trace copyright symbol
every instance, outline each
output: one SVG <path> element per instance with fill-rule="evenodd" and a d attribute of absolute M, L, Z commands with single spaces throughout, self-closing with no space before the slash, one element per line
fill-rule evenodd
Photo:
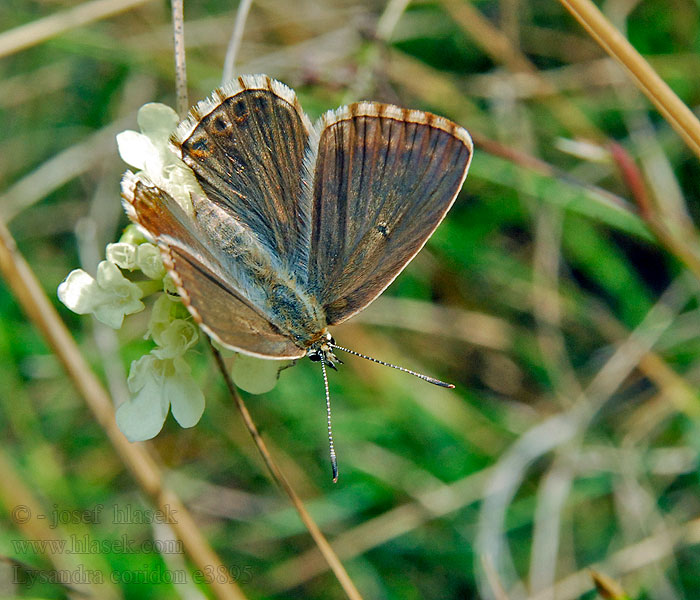
<path fill-rule="evenodd" d="M 15 523 L 22 524 L 27 523 L 31 518 L 31 510 L 28 506 L 24 505 L 18 505 L 13 508 L 11 515 L 12 519 Z"/>

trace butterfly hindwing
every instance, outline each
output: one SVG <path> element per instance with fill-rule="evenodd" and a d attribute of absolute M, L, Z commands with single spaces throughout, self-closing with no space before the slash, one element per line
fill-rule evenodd
<path fill-rule="evenodd" d="M 282 335 L 265 319 L 256 312 L 233 290 L 227 287 L 226 283 L 212 273 L 195 257 L 178 247 L 169 248 L 165 262 L 172 273 L 184 302 L 202 329 L 212 338 L 232 349 L 264 358 L 298 358 L 304 355 L 305 351 L 297 346 L 288 338 Z"/>
<path fill-rule="evenodd" d="M 314 176 L 311 217 L 312 228 L 309 267 L 309 286 L 324 308 L 329 325 L 340 323 L 366 306 L 383 291 L 422 247 L 448 211 L 464 181 L 473 151 L 471 139 L 466 131 L 442 117 L 383 104 L 362 102 L 328 113 L 322 118 L 318 151 L 312 156 Z"/>
<path fill-rule="evenodd" d="M 218 256 L 218 249 L 210 247 L 209 237 L 199 229 L 197 222 L 184 211 L 170 195 L 137 176 L 127 172 L 123 180 L 122 190 L 126 211 L 131 220 L 142 227 L 159 246 L 166 266 L 176 284 L 183 302 L 198 323 L 208 335 L 225 346 L 248 354 L 270 358 L 298 358 L 305 353 L 289 339 L 277 331 L 243 296 Z"/>

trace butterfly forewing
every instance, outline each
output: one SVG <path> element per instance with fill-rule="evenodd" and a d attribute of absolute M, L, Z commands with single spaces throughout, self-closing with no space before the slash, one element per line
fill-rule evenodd
<path fill-rule="evenodd" d="M 381 293 L 423 246 L 451 206 L 464 180 L 473 152 L 471 140 L 466 131 L 445 119 L 430 114 L 374 103 L 358 103 L 328 114 L 324 117 L 315 161 L 311 219 L 312 225 L 309 271 L 309 286 L 323 306 L 329 324 L 339 323 L 361 310 Z"/>
<path fill-rule="evenodd" d="M 265 76 L 240 77 L 235 84 L 217 91 L 212 99 L 198 105 L 172 138 L 174 145 L 179 148 L 183 159 L 193 170 L 208 199 L 227 210 L 237 222 L 250 231 L 282 267 L 305 274 L 309 247 L 308 194 L 302 194 L 302 167 L 311 124 L 301 109 L 293 91 L 284 85 Z"/>

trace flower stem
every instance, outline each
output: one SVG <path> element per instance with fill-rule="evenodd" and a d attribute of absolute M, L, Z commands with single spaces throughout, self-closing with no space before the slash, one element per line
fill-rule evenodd
<path fill-rule="evenodd" d="M 211 350 L 224 379 L 230 395 L 240 412 L 244 422 L 261 456 L 274 480 L 286 493 L 325 559 L 349 598 L 353 600 L 362 600 L 362 597 L 344 567 L 339 558 L 315 522 L 305 508 L 301 500 L 270 454 L 242 398 L 232 380 L 228 370 L 220 353 L 211 343 L 208 339 Z"/>

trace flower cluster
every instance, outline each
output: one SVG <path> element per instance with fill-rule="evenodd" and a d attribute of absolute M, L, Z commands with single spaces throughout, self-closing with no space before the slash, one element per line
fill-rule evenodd
<path fill-rule="evenodd" d="M 184 358 L 185 353 L 198 341 L 198 329 L 188 317 L 187 311 L 181 303 L 167 294 L 161 294 L 153 305 L 147 336 L 152 338 L 157 345 L 151 352 L 132 363 L 127 382 L 132 398 L 119 406 L 116 417 L 119 427 L 132 442 L 153 438 L 160 431 L 170 408 L 177 422 L 183 427 L 191 427 L 197 424 L 203 413 L 205 404 L 204 396 L 191 375 L 190 367 Z"/>
<path fill-rule="evenodd" d="M 119 427 L 130 441 L 140 441 L 152 438 L 161 431 L 169 410 L 181 427 L 192 427 L 200 420 L 205 406 L 204 396 L 193 377 L 186 357 L 199 339 L 199 331 L 180 299 L 171 278 L 166 271 L 158 247 L 148 241 L 134 225 L 129 225 L 118 242 L 106 246 L 106 260 L 99 263 L 95 278 L 81 269 L 73 270 L 58 288 L 58 298 L 71 310 L 81 315 L 91 314 L 99 321 L 115 329 L 120 329 L 126 316 L 145 310 L 144 297 L 156 294 L 145 337 L 153 340 L 155 347 L 146 355 L 132 362 L 127 382 L 132 397 L 117 408 L 116 417 Z M 192 171 L 168 148 L 168 139 L 178 122 L 177 114 L 168 106 L 152 103 L 143 106 L 138 113 L 138 122 L 141 132 L 125 131 L 116 136 L 121 157 L 130 165 L 143 171 L 153 183 L 170 194 L 188 214 L 192 214 L 191 193 L 202 193 Z M 275 386 L 281 365 L 280 361 L 267 361 L 239 355 L 234 363 L 233 378 L 237 385 L 253 393 L 263 393 Z"/>

